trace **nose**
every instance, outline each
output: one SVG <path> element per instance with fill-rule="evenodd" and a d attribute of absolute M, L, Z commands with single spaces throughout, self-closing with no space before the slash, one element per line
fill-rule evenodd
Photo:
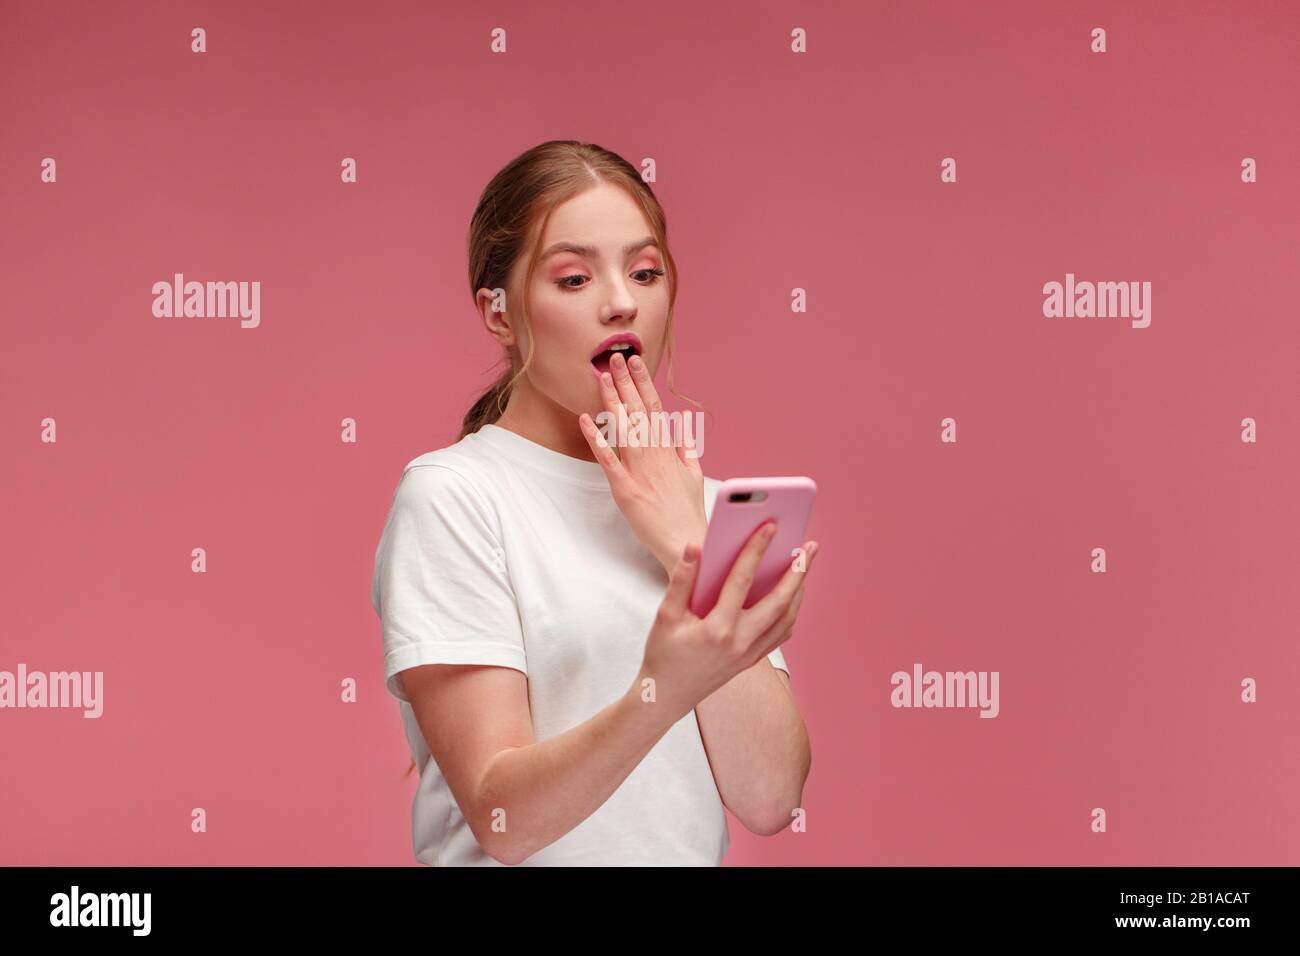
<path fill-rule="evenodd" d="M 634 320 L 637 314 L 637 303 L 625 281 L 617 277 L 613 282 L 607 283 L 606 287 L 609 291 L 601 307 L 601 322 L 607 324 L 620 320 L 630 321 Z"/>

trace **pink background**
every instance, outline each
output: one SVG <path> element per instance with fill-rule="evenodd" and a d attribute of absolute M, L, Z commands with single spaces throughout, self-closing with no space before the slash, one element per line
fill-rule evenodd
<path fill-rule="evenodd" d="M 471 209 L 491 174 L 524 149 L 554 137 L 595 141 L 639 164 L 652 155 L 683 280 L 677 308 L 678 390 L 711 405 L 704 468 L 712 476 L 811 474 L 821 487 L 811 530 L 824 546 L 787 658 L 813 743 L 806 832 L 756 838 L 733 820 L 730 864 L 1297 864 L 1300 385 L 1295 283 L 1300 215 L 1300 7 L 1291 2 L 1041 3 L 657 3 L 652 6 L 186 3 L 6 4 L 0 38 L 0 267 L 5 299 L 2 393 L 4 610 L 0 670 L 104 670 L 105 712 L 0 710 L 0 864 L 411 864 L 408 761 L 395 701 L 383 692 L 379 625 L 368 600 L 374 549 L 403 464 L 449 442 L 496 356 L 471 307 L 463 246 Z M 151 284 L 178 271 L 197 281 L 262 281 L 262 326 L 243 330 L 236 319 L 154 319 Z M 918 662 L 937 670 L 999 670 L 1002 712 L 892 709 L 889 676 Z M 1070 271 L 1081 280 L 1151 281 L 1153 320 L 1044 318 L 1042 286 Z M 959 443 L 940 444 L 940 420 L 957 418 Z M 1107 28 L 1109 53 L 1088 51 L 1093 26 Z M 340 183 L 342 157 L 358 159 L 359 183 Z M 1092 548 L 1107 548 L 1109 573 L 1089 573 Z M 488 52 L 495 26 L 508 29 L 508 54 Z M 192 27 L 207 27 L 208 53 L 190 53 Z M 790 314 L 792 288 L 808 289 L 808 313 Z M 944 156 L 958 159 L 958 183 L 938 181 Z M 39 442 L 43 417 L 57 418 L 58 444 Z M 358 420 L 358 444 L 339 442 L 342 418 Z M 39 182 L 43 157 L 58 160 L 58 184 Z M 190 572 L 192 547 L 207 548 L 208 574 Z M 808 54 L 789 52 L 794 26 L 808 30 Z M 1259 681 L 1259 703 L 1239 701 L 1244 676 Z M 207 809 L 208 833 L 190 832 L 190 808 Z M 341 679 L 358 680 L 358 703 L 339 702 Z M 1239 181 L 1244 156 L 1258 160 L 1259 182 Z M 1258 444 L 1239 441 L 1245 416 L 1258 421 Z M 1089 831 L 1096 806 L 1109 811 L 1107 834 Z"/>

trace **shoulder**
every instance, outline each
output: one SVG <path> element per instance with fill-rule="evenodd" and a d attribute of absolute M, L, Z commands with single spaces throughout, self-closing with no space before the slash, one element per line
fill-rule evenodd
<path fill-rule="evenodd" d="M 395 494 L 396 502 L 403 506 L 429 506 L 435 509 L 454 508 L 473 511 L 486 517 L 494 512 L 491 502 L 492 483 L 487 464 L 471 450 L 470 443 L 463 439 L 455 444 L 424 453 L 407 462 L 402 471 Z"/>
<path fill-rule="evenodd" d="M 704 498 L 705 502 L 706 518 L 711 518 L 718 491 L 724 481 L 720 479 L 704 476 Z"/>

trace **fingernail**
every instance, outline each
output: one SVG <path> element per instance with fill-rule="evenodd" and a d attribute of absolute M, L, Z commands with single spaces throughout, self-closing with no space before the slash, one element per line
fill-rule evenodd
<path fill-rule="evenodd" d="M 628 361 L 628 365 L 632 368 L 638 371 L 642 369 L 643 365 L 641 358 L 637 355 L 633 355 Z"/>
<path fill-rule="evenodd" d="M 764 536 L 769 538 L 776 533 L 776 525 L 772 522 L 768 522 L 764 528 Z"/>
<path fill-rule="evenodd" d="M 611 364 L 626 364 L 626 361 L 620 352 L 615 351 L 612 356 L 611 360 Z"/>
<path fill-rule="evenodd" d="M 808 553 L 809 559 L 816 554 L 819 548 L 818 543 L 814 542 L 810 544 L 808 549 Z"/>
<path fill-rule="evenodd" d="M 604 372 L 602 375 L 602 382 L 608 386 L 612 386 L 612 375 L 608 372 Z"/>

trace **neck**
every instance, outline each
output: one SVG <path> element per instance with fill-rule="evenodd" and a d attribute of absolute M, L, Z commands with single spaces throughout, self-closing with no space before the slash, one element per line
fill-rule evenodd
<path fill-rule="evenodd" d="M 526 377 L 520 377 L 511 390 L 511 395 L 504 412 L 495 424 L 556 452 L 585 461 L 596 461 L 574 413 L 531 388 Z"/>

